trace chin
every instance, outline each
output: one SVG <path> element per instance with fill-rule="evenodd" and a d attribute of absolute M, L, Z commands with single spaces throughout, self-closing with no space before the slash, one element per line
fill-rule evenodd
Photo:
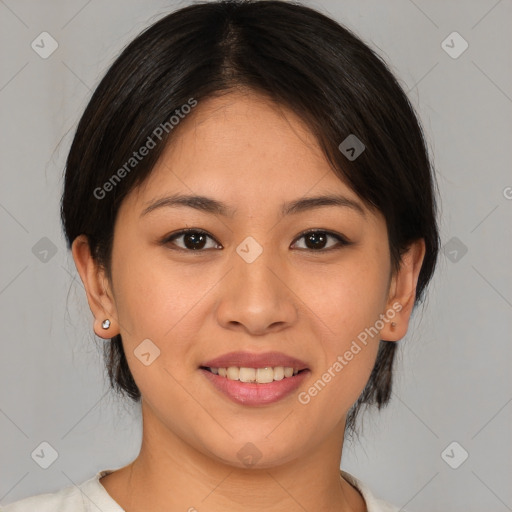
<path fill-rule="evenodd" d="M 298 456 L 301 451 L 300 447 L 285 444 L 284 439 L 277 435 L 274 439 L 266 439 L 265 436 L 256 436 L 252 438 L 248 435 L 242 440 L 230 439 L 229 444 L 223 442 L 222 446 L 212 447 L 210 454 L 226 465 L 238 468 L 246 468 L 250 470 L 267 469 L 277 467 L 290 462 Z"/>

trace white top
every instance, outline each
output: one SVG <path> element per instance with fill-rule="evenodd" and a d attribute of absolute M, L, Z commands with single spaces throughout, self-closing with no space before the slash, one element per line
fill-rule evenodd
<path fill-rule="evenodd" d="M 0 507 L 0 512 L 121 512 L 125 512 L 121 507 L 108 493 L 99 480 L 99 479 L 115 470 L 107 469 L 98 472 L 95 476 L 84 482 L 79 487 L 71 485 L 56 492 L 34 495 Z M 370 491 L 362 482 L 345 471 L 341 470 L 342 476 L 350 483 L 359 490 L 365 501 L 368 512 L 399 512 L 400 509 L 381 500 L 376 499 Z"/>

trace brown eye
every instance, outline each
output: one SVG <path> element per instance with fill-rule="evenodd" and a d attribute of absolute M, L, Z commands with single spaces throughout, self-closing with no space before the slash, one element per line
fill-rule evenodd
<path fill-rule="evenodd" d="M 297 240 L 304 239 L 305 243 L 305 247 L 302 249 L 319 252 L 339 248 L 343 246 L 350 245 L 350 242 L 340 235 L 331 232 L 319 230 L 314 230 L 301 234 Z M 333 239 L 337 242 L 331 245 L 326 248 L 329 239 Z"/>
<path fill-rule="evenodd" d="M 191 251 L 201 251 L 205 249 L 208 239 L 214 240 L 209 234 L 204 231 L 195 229 L 187 229 L 174 234 L 164 240 L 163 239 L 163 244 L 167 244 L 171 243 L 179 248 L 179 249 Z M 174 242 L 179 239 L 182 239 L 182 245 L 179 245 Z M 215 248 L 219 245 L 214 242 L 213 247 L 206 247 L 207 248 Z"/>
<path fill-rule="evenodd" d="M 203 230 L 195 229 L 186 229 L 173 234 L 161 241 L 163 245 L 173 244 L 179 250 L 191 252 L 203 252 L 208 249 L 222 248 L 213 237 Z M 296 240 L 295 245 L 297 240 L 304 239 L 305 247 L 298 247 L 302 250 L 306 250 L 314 252 L 323 252 L 340 248 L 352 244 L 346 238 L 341 235 L 332 232 L 320 230 L 310 230 L 300 235 Z M 214 243 L 208 247 L 208 239 Z M 175 242 L 181 239 L 180 244 Z M 330 240 L 334 241 L 328 245 Z"/>

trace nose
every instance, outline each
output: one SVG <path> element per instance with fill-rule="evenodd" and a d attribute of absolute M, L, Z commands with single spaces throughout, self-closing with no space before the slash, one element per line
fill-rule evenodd
<path fill-rule="evenodd" d="M 296 299 L 289 281 L 289 276 L 284 265 L 280 265 L 270 250 L 264 250 L 253 262 L 248 262 L 236 253 L 233 256 L 233 267 L 221 282 L 220 297 L 216 312 L 219 324 L 226 329 L 237 330 L 256 336 L 278 332 L 291 326 L 297 321 L 298 311 Z"/>

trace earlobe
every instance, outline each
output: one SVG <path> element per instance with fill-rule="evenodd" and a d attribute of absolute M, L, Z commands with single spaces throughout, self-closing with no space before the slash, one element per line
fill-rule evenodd
<path fill-rule="evenodd" d="M 389 320 L 381 331 L 381 339 L 388 341 L 397 341 L 403 338 L 407 333 L 410 317 L 415 303 L 417 283 L 425 254 L 425 243 L 423 239 L 418 239 L 410 244 L 407 250 L 402 256 L 399 269 L 392 278 L 389 290 L 389 295 L 384 314 Z"/>
<path fill-rule="evenodd" d="M 89 306 L 95 318 L 94 323 L 94 330 L 97 336 L 106 339 L 111 338 L 119 333 L 116 310 L 114 301 L 109 289 L 108 280 L 102 267 L 92 257 L 88 240 L 85 235 L 80 235 L 73 241 L 71 250 L 76 267 L 85 289 Z"/>

